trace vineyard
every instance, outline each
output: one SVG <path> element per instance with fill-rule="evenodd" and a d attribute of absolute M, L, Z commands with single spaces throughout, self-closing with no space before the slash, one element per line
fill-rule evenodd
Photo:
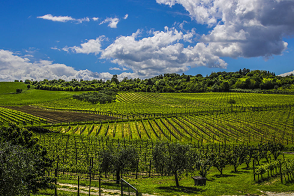
<path fill-rule="evenodd" d="M 71 181 L 76 185 L 76 177 L 80 175 L 85 182 L 93 175 L 93 180 L 104 179 L 104 187 L 118 189 L 114 182 L 117 172 L 111 166 L 107 169 L 104 157 L 130 148 L 135 155 L 135 161 L 121 170 L 119 174 L 138 186 L 142 191 L 153 193 L 151 188 L 140 186 L 150 180 L 165 178 L 172 179 L 168 186 L 174 186 L 172 166 L 167 167 L 175 155 L 170 149 L 189 149 L 186 156 L 184 151 L 181 158 L 174 158 L 175 160 L 190 157 L 187 161 L 191 165 L 175 172 L 181 172 L 183 180 L 179 181 L 186 187 L 191 187 L 191 175 L 199 175 L 207 177 L 210 183 L 214 183 L 216 176 L 220 175 L 219 180 L 224 184 L 226 175 L 249 179 L 248 183 L 268 181 L 279 179 L 279 185 L 292 182 L 292 174 L 294 170 L 293 157 L 290 153 L 285 160 L 280 151 L 287 149 L 292 151 L 294 144 L 294 102 L 293 95 L 273 94 L 240 93 L 140 93 L 122 92 L 117 95 L 116 102 L 104 104 L 93 104 L 68 97 L 67 93 L 59 97 L 61 98 L 35 102 L 20 102 L 16 104 L 3 104 L 0 108 L 0 125 L 7 125 L 13 123 L 29 128 L 39 128 L 47 130 L 52 133 L 37 133 L 36 136 L 42 145 L 46 147 L 50 157 L 54 160 L 54 168 L 61 181 Z M 206 188 L 188 188 L 180 191 L 174 195 L 181 195 L 190 191 L 191 195 L 204 191 L 206 195 L 214 195 L 215 189 L 209 186 Z M 155 189 L 162 194 L 167 194 L 168 190 L 161 190 L 159 184 Z M 222 190 L 218 194 L 226 194 L 228 190 Z M 48 175 L 53 175 L 55 171 L 48 171 Z M 154 152 L 163 152 L 159 156 Z M 156 157 L 163 157 L 159 162 Z M 257 193 L 255 189 L 251 193 Z M 233 190 L 231 194 L 237 194 Z"/>

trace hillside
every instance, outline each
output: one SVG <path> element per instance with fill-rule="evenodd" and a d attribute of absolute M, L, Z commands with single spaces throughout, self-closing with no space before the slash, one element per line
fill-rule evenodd
<path fill-rule="evenodd" d="M 24 90 L 27 89 L 27 84 L 25 84 L 21 82 L 0 82 L 0 95 L 9 94 L 16 93 L 16 89 L 20 89 Z"/>

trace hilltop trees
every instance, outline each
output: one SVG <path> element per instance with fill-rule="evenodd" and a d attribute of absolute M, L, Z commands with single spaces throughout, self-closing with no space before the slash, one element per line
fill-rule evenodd
<path fill-rule="evenodd" d="M 200 73 L 195 76 L 182 74 L 182 75 L 175 73 L 159 75 L 152 78 L 144 79 L 135 78 L 133 79 L 124 78 L 121 82 L 116 74 L 111 79 L 106 81 L 101 79 L 89 81 L 72 79 L 72 81 L 56 80 L 46 80 L 30 83 L 37 89 L 60 91 L 98 91 L 102 90 L 121 91 L 148 92 L 189 92 L 193 93 L 198 92 L 206 92 L 210 91 L 215 92 L 227 92 L 233 89 L 240 89 L 283 90 L 294 89 L 294 76 L 289 76 L 285 77 L 277 76 L 273 73 L 267 71 L 257 70 L 251 71 L 245 68 L 235 72 L 213 72 L 205 77 L 203 77 Z"/>

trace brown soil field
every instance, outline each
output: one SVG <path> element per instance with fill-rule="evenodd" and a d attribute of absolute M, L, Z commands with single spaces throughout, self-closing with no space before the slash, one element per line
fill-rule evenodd
<path fill-rule="evenodd" d="M 91 121 L 98 121 L 113 120 L 117 118 L 109 116 L 103 115 L 99 115 L 91 113 L 74 112 L 70 111 L 62 111 L 50 110 L 28 106 L 5 106 L 5 108 L 7 108 L 17 110 L 23 112 L 45 119 L 50 123 L 72 122 Z"/>

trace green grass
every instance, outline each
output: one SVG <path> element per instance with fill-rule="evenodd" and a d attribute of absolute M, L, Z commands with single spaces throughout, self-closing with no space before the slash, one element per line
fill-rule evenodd
<path fill-rule="evenodd" d="M 0 95 L 15 93 L 16 93 L 16 89 L 20 89 L 25 90 L 27 89 L 27 84 L 25 84 L 21 82 L 0 82 Z"/>
<path fill-rule="evenodd" d="M 84 92 L 78 92 L 58 91 L 49 91 L 33 89 L 29 89 L 31 90 L 26 90 L 21 93 L 17 94 L 1 94 L 0 97 L 0 105 L 26 105 L 40 103 L 56 100 L 64 99 L 67 98 L 72 97 L 73 94 L 79 94 Z"/>

